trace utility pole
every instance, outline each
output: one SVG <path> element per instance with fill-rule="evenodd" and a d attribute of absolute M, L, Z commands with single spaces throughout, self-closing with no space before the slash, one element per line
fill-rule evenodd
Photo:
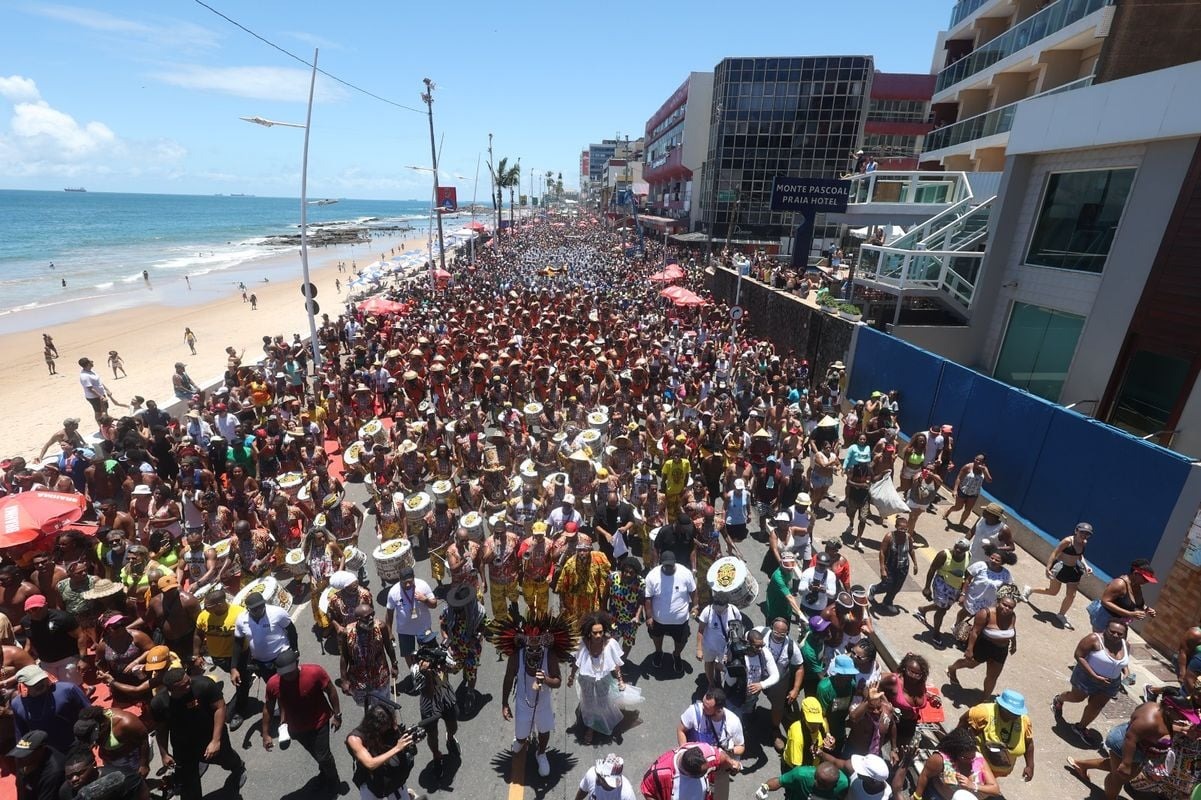
<path fill-rule="evenodd" d="M 491 195 L 495 199 L 496 223 L 494 232 L 494 236 L 499 237 L 500 224 L 501 218 L 501 200 L 497 197 L 496 176 L 493 160 L 493 148 L 492 146 L 493 134 L 489 132 L 488 137 L 489 142 L 488 147 L 489 158 L 488 165 L 490 175 Z"/>
<path fill-rule="evenodd" d="M 715 138 L 715 145 L 709 159 L 710 163 L 705 166 L 711 174 L 712 186 L 711 202 L 710 207 L 713 220 L 706 225 L 707 238 L 703 268 L 710 266 L 713 241 L 713 235 L 717 220 L 717 203 L 719 195 L 719 170 L 720 156 L 723 134 L 722 128 L 723 106 L 720 101 L 716 106 L 715 117 L 715 123 L 717 127 Z"/>
<path fill-rule="evenodd" d="M 427 106 L 430 137 L 432 166 L 435 201 L 435 212 L 437 223 L 440 263 L 441 269 L 446 272 L 443 229 L 441 212 L 437 205 L 437 199 L 439 187 L 438 162 L 438 157 L 435 139 L 432 111 L 434 83 L 428 78 L 423 78 L 427 90 L 420 96 Z"/>

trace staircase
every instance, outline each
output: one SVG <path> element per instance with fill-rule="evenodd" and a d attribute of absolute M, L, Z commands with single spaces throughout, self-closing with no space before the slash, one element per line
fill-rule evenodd
<path fill-rule="evenodd" d="M 887 245 L 862 245 L 854 283 L 897 295 L 900 301 L 906 295 L 936 298 L 959 316 L 969 317 L 986 243 L 989 217 L 996 195 L 982 201 L 972 196 L 966 197 L 913 228 Z"/>

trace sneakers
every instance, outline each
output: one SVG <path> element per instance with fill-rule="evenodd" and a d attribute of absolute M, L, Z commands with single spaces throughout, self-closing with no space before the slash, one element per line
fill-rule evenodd
<path fill-rule="evenodd" d="M 663 666 L 663 652 L 655 652 L 652 657 L 652 663 L 655 667 L 660 668 Z"/>
<path fill-rule="evenodd" d="M 544 778 L 550 776 L 550 768 L 549 761 L 545 752 L 538 752 L 536 755 L 536 759 L 539 775 Z"/>
<path fill-rule="evenodd" d="M 1063 614 L 1059 614 L 1057 617 L 1063 629 L 1071 631 L 1076 629 L 1074 627 L 1067 617 Z"/>
<path fill-rule="evenodd" d="M 1057 694 L 1052 698 L 1051 703 L 1054 719 L 1061 722 L 1063 718 L 1063 708 L 1064 704 L 1061 695 Z"/>
<path fill-rule="evenodd" d="M 235 711 L 228 721 L 228 727 L 231 732 L 236 731 L 241 727 L 244 722 L 243 716 Z"/>
<path fill-rule="evenodd" d="M 511 750 L 514 754 L 521 752 L 526 743 L 516 738 L 514 738 L 511 745 Z"/>
<path fill-rule="evenodd" d="M 1033 590 L 1031 585 L 1024 585 L 1021 591 L 1021 597 L 1024 602 L 1028 602 Z"/>

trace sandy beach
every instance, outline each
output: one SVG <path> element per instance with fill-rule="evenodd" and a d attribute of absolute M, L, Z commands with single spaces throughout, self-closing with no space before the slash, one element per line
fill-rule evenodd
<path fill-rule="evenodd" d="M 166 405 L 175 401 L 171 381 L 175 361 L 185 362 L 189 375 L 202 387 L 222 379 L 228 345 L 244 351 L 246 363 L 260 359 L 263 335 L 307 336 L 308 328 L 300 286 L 301 271 L 298 254 L 256 262 L 252 271 L 216 273 L 192 279 L 193 293 L 202 302 L 189 304 L 183 279 L 162 300 L 50 326 L 0 336 L 0 406 L 15 413 L 16 424 L 7 432 L 0 457 L 23 456 L 34 459 L 65 417 L 79 417 L 85 436 L 97 430 L 78 381 L 78 359 L 86 355 L 96 363 L 96 370 L 117 399 L 125 404 L 135 394 Z M 347 248 L 310 249 L 310 272 L 321 311 L 335 317 L 344 310 L 352 251 Z M 361 268 L 404 242 L 407 250 L 426 247 L 426 233 L 415 231 L 355 246 L 354 255 Z M 41 333 L 51 334 L 61 357 L 57 361 L 58 375 L 50 376 L 42 356 Z M 115 381 L 106 363 L 109 350 L 117 350 L 123 357 L 128 376 Z M 259 299 L 254 312 L 235 286 L 240 278 Z M 194 357 L 184 339 L 184 327 L 190 327 L 198 338 Z M 263 283 L 251 276 L 265 273 L 288 276 Z M 337 264 L 341 259 L 347 263 L 347 272 L 338 273 Z M 112 407 L 111 414 L 118 417 L 125 409 Z M 338 278 L 343 284 L 341 294 L 334 286 Z M 287 270 L 294 263 L 294 276 Z"/>

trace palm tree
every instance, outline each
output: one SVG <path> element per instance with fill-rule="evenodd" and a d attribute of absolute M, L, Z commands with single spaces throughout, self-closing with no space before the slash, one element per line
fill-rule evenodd
<path fill-rule="evenodd" d="M 500 210 L 503 206 L 503 190 L 508 188 L 510 196 L 510 224 L 513 225 L 513 208 L 514 202 L 513 198 L 515 189 L 520 185 L 520 168 L 518 164 L 508 165 L 508 158 L 501 158 L 499 162 L 493 177 L 497 194 L 496 205 L 498 212 L 498 229 L 499 223 Z"/>
<path fill-rule="evenodd" d="M 563 193 L 563 177 L 561 172 L 559 172 L 557 178 L 555 190 L 557 196 L 561 196 Z"/>

